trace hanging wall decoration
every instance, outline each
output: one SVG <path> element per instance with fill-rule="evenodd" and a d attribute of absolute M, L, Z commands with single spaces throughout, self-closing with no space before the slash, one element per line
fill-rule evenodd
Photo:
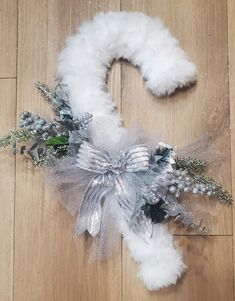
<path fill-rule="evenodd" d="M 183 156 L 173 147 L 164 142 L 152 140 L 139 131 L 133 132 L 123 127 L 121 116 L 115 109 L 115 104 L 107 90 L 105 81 L 107 70 L 114 59 L 124 58 L 140 68 L 148 89 L 158 97 L 174 93 L 177 88 L 186 87 L 196 81 L 196 68 L 174 38 L 159 19 L 152 18 L 141 13 L 119 12 L 99 13 L 93 20 L 82 25 L 76 34 L 68 39 L 66 47 L 59 56 L 58 77 L 55 89 L 51 89 L 43 83 L 37 81 L 36 86 L 42 96 L 51 106 L 55 114 L 53 120 L 25 111 L 20 116 L 20 129 L 11 132 L 0 140 L 0 147 L 11 147 L 14 151 L 31 159 L 34 166 L 41 166 L 45 168 L 47 182 L 58 186 L 58 197 L 71 214 L 78 213 L 75 231 L 77 235 L 87 232 L 94 237 L 91 253 L 98 259 L 110 254 L 118 239 L 117 233 L 121 234 L 126 242 L 133 258 L 139 265 L 138 275 L 149 290 L 154 290 L 174 284 L 186 268 L 180 251 L 175 248 L 172 237 L 167 228 L 167 222 L 171 220 L 205 234 L 207 230 L 200 219 L 187 209 L 182 201 L 192 194 L 214 198 L 225 204 L 233 203 L 230 194 L 212 178 L 204 175 L 209 162 L 200 158 Z M 194 145 L 200 156 L 200 146 L 209 143 L 205 137 Z"/>

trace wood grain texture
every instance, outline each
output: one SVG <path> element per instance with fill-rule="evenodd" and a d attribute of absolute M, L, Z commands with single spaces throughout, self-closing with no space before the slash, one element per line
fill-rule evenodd
<path fill-rule="evenodd" d="M 232 186 L 233 198 L 235 195 L 235 140 L 235 21 L 234 17 L 235 15 L 235 1 L 231 0 L 228 0 L 227 9 L 228 9 L 227 13 L 228 17 L 228 36 L 229 66 L 229 85 L 230 107 L 230 111 L 231 133 L 231 155 L 232 153 L 231 159 L 232 181 Z M 233 208 L 233 261 L 235 257 L 235 225 L 234 221 L 235 217 L 235 208 Z M 235 266 L 233 263 L 234 271 L 235 276 Z M 235 277 L 234 279 L 234 288 L 235 286 Z M 234 299 L 235 297 L 235 291 L 234 293 Z"/>
<path fill-rule="evenodd" d="M 13 261 L 14 227 L 14 196 L 15 190 L 14 186 L 15 178 L 15 156 L 8 150 L 0 151 L 0 169 L 1 173 L 0 188 L 1 193 L 0 196 L 0 264 L 0 301 L 12 301 L 13 281 Z M 16 83 L 15 79 L 1 79 L 0 82 L 0 136 L 8 133 L 9 129 L 14 130 L 15 126 L 16 93 Z"/>
<path fill-rule="evenodd" d="M 39 170 L 27 168 L 20 158 L 17 162 L 16 203 L 15 277 L 14 301 L 46 300 L 67 301 L 74 300 L 121 300 L 121 254 L 103 262 L 88 263 L 88 256 L 90 240 L 84 237 L 75 238 L 73 232 L 75 220 L 57 203 L 56 196 L 49 193 L 48 187 L 44 186 L 42 174 Z M 81 21 L 89 19 L 99 11 L 114 10 L 119 10 L 119 4 L 115 1 L 45 1 L 19 0 L 19 21 L 18 78 L 18 101 L 17 112 L 24 110 L 43 111 L 49 115 L 49 109 L 38 96 L 33 86 L 34 81 L 41 80 L 52 83 L 56 64 L 56 59 L 60 49 L 64 46 L 66 37 L 75 31 Z M 111 87 L 116 96 L 120 98 L 120 72 L 117 67 L 110 77 Z"/>
<path fill-rule="evenodd" d="M 0 78 L 12 77 L 16 77 L 16 54 L 17 48 L 16 50 L 17 44 L 17 0 L 1 0 L 0 3 L 0 46 L 1 44 L 0 51 Z"/>

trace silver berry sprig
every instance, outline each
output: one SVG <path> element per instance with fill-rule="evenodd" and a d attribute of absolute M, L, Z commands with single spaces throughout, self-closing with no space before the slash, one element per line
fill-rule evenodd
<path fill-rule="evenodd" d="M 77 119 L 74 121 L 76 125 L 77 129 L 83 129 L 83 130 L 87 129 L 87 126 L 91 123 L 93 116 L 93 115 L 87 112 L 82 116 L 82 117 Z"/>
<path fill-rule="evenodd" d="M 190 192 L 194 194 L 199 194 L 207 196 L 214 196 L 215 194 L 216 186 L 214 185 L 209 185 L 208 183 L 196 180 L 196 178 L 191 176 L 190 175 L 187 170 L 173 170 L 173 172 L 168 175 L 168 179 L 170 182 L 169 188 L 169 192 L 175 196 L 176 198 L 180 197 L 181 194 L 184 193 Z"/>
<path fill-rule="evenodd" d="M 30 112 L 26 111 L 20 114 L 20 127 L 26 130 L 31 133 L 31 135 L 46 141 L 49 137 L 52 137 L 58 135 L 61 129 L 60 125 L 58 123 L 45 121 L 45 119 L 37 115 L 33 116 Z"/>

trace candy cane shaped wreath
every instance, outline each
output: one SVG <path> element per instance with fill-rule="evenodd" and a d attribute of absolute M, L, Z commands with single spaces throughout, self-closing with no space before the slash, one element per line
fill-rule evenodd
<path fill-rule="evenodd" d="M 116 112 L 114 103 L 111 96 L 107 91 L 105 82 L 107 70 L 114 59 L 124 58 L 133 64 L 139 67 L 144 78 L 148 89 L 157 96 L 173 93 L 179 87 L 187 86 L 196 80 L 196 67 L 188 58 L 184 51 L 180 47 L 178 41 L 174 38 L 159 19 L 149 17 L 142 13 L 116 12 L 98 14 L 93 20 L 82 25 L 77 34 L 68 39 L 67 46 L 59 56 L 59 74 L 68 90 L 69 98 L 74 115 L 79 116 L 87 111 L 93 115 L 93 121 L 90 127 L 90 134 L 95 145 L 106 149 L 115 148 L 126 131 L 122 126 L 122 120 L 120 114 Z M 131 231 L 127 225 L 119 224 L 120 230 L 127 242 L 133 258 L 140 263 L 139 275 L 149 289 L 157 289 L 175 283 L 185 269 L 181 254 L 174 248 L 171 235 L 168 233 L 166 225 L 160 224 L 155 224 L 152 236 L 146 241 Z"/>
<path fill-rule="evenodd" d="M 207 229 L 194 216 L 178 198 L 184 199 L 190 193 L 216 198 L 223 203 L 231 203 L 232 199 L 229 193 L 212 178 L 204 175 L 208 162 L 199 158 L 180 156 L 176 153 L 176 149 L 162 142 L 151 141 L 146 135 L 131 132 L 123 127 L 121 115 L 115 110 L 115 104 L 107 90 L 105 81 L 107 70 L 114 59 L 124 58 L 140 68 L 148 89 L 157 96 L 174 93 L 177 87 L 187 86 L 196 80 L 196 68 L 179 45 L 178 41 L 172 36 L 159 19 L 149 17 L 141 13 L 116 12 L 100 13 L 93 20 L 82 25 L 77 34 L 69 38 L 66 47 L 59 56 L 59 60 L 57 85 L 54 90 L 40 82 L 35 83 L 43 97 L 51 106 L 56 116 L 53 120 L 24 111 L 20 116 L 20 129 L 11 132 L 0 140 L 0 148 L 10 146 L 16 152 L 32 160 L 34 166 L 45 166 L 47 182 L 56 184 L 59 193 L 58 198 L 70 213 L 78 215 L 75 230 L 77 236 L 87 231 L 93 238 L 91 253 L 98 258 L 109 255 L 118 241 L 121 233 L 128 246 L 132 256 L 139 265 L 139 276 L 149 290 L 156 290 L 176 283 L 186 268 L 180 251 L 175 248 L 172 236 L 168 231 L 166 222 L 170 220 L 177 221 L 186 226 L 205 233 Z M 190 147 L 195 150 L 195 146 L 206 145 L 206 138 Z M 201 148 L 196 147 L 197 152 L 202 156 Z M 23 144 L 18 148 L 19 143 Z"/>

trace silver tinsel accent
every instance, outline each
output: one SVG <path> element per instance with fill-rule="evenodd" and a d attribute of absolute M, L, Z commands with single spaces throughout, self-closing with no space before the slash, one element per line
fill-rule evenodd
<path fill-rule="evenodd" d="M 165 210 L 168 215 L 169 216 L 174 218 L 174 221 L 179 221 L 183 224 L 188 227 L 190 227 L 196 230 L 200 230 L 202 233 L 207 234 L 207 231 L 206 227 L 202 225 L 202 221 L 201 219 L 198 223 L 195 219 L 195 218 L 192 213 L 188 211 L 186 207 L 182 204 L 178 203 L 176 199 L 172 194 L 164 198 L 165 203 L 160 207 Z"/>

